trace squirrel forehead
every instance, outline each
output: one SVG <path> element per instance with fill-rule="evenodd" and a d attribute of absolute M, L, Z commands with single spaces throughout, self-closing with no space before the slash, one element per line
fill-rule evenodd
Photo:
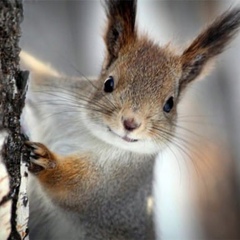
<path fill-rule="evenodd" d="M 164 81 L 164 79 L 168 78 L 168 81 L 174 80 L 177 77 L 181 75 L 181 65 L 179 59 L 179 57 L 172 53 L 169 49 L 165 48 L 161 48 L 155 44 L 150 42 L 146 43 L 147 42 L 141 43 L 143 42 L 137 43 L 135 42 L 134 44 L 129 46 L 122 54 L 120 54 L 118 62 L 117 67 L 119 71 L 118 72 L 125 75 L 129 78 L 147 78 L 150 80 Z"/>

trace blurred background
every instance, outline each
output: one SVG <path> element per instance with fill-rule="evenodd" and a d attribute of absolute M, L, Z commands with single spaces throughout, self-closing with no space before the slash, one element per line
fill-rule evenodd
<path fill-rule="evenodd" d="M 240 197 L 239 193 L 240 175 L 240 128 L 239 124 L 240 114 L 240 34 L 217 60 L 215 67 L 209 76 L 191 86 L 179 106 L 179 124 L 176 140 L 164 152 L 160 153 L 156 163 L 154 183 L 155 205 L 155 214 L 158 238 L 165 240 L 172 239 L 240 239 Z M 87 76 L 96 76 L 100 71 L 105 49 L 102 37 L 106 20 L 100 1 L 69 1 L 65 0 L 45 1 L 34 1 L 24 0 L 24 19 L 22 26 L 21 48 L 25 51 L 61 72 L 70 76 L 80 76 L 80 73 Z M 206 24 L 224 11 L 235 6 L 240 6 L 239 1 L 176 1 L 138 0 L 137 24 L 140 32 L 145 32 L 162 46 L 170 42 L 178 47 L 179 51 L 185 48 Z"/>

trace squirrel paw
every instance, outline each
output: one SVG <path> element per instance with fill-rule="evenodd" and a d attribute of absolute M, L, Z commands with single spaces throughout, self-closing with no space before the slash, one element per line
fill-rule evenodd
<path fill-rule="evenodd" d="M 55 168 L 56 164 L 56 161 L 53 155 L 49 149 L 44 145 L 40 143 L 27 141 L 26 143 L 25 141 L 26 146 L 31 150 L 30 157 L 30 162 L 29 171 L 31 171 L 33 173 L 38 173 L 44 170 L 52 169 Z"/>

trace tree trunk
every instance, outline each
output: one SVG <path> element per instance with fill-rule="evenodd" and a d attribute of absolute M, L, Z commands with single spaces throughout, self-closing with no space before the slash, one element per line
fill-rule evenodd
<path fill-rule="evenodd" d="M 28 201 L 26 193 L 26 182 L 23 176 L 27 177 L 27 165 L 29 153 L 23 145 L 27 138 L 21 132 L 20 117 L 24 104 L 27 87 L 28 71 L 20 71 L 19 58 L 20 49 L 18 45 L 20 36 L 21 35 L 20 24 L 23 19 L 23 13 L 22 2 L 19 0 L 2 0 L 0 3 L 0 85 L 1 93 L 0 98 L 1 108 L 2 128 L 7 134 L 2 150 L 2 157 L 7 169 L 9 175 L 10 191 L 8 195 L 0 199 L 0 208 L 11 199 L 12 201 L 11 214 L 11 229 L 8 239 L 26 239 L 27 233 L 28 205 Z"/>

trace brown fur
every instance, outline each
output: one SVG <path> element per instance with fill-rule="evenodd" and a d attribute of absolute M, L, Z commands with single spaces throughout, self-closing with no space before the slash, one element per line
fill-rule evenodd
<path fill-rule="evenodd" d="M 75 192 L 82 188 L 82 183 L 87 182 L 84 187 L 86 187 L 89 191 L 97 185 L 97 172 L 89 160 L 92 157 L 88 154 L 80 155 L 75 154 L 64 157 L 58 155 L 50 151 L 47 147 L 40 143 L 26 142 L 27 145 L 32 148 L 32 160 L 30 168 L 30 171 L 36 175 L 41 183 L 44 187 L 46 191 L 50 193 L 52 197 L 58 199 L 61 205 L 65 205 L 65 202 L 74 202 L 75 197 L 73 196 L 79 192 Z M 75 209 L 75 204 L 71 203 L 71 208 Z M 42 168 L 38 168 L 39 165 Z"/>

